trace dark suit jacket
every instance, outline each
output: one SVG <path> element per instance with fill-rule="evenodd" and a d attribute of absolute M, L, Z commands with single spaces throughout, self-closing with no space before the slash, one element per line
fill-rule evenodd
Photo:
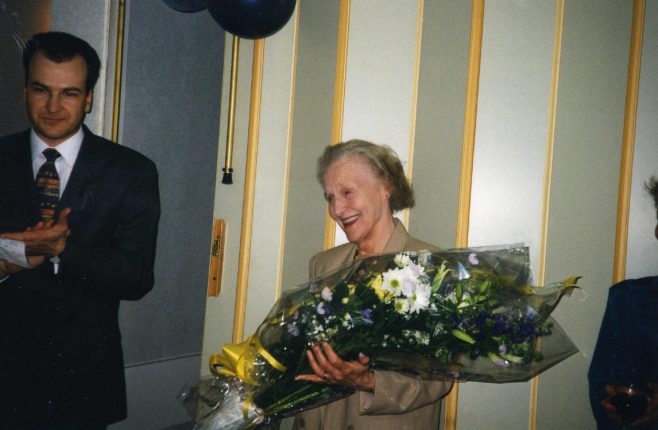
<path fill-rule="evenodd" d="M 605 384 L 627 386 L 631 383 L 640 384 L 650 382 L 658 384 L 658 276 L 623 281 L 609 288 L 608 300 L 588 375 L 591 405 L 599 430 L 620 428 L 612 422 L 600 403 L 605 396 Z M 658 423 L 654 422 L 642 428 L 655 429 Z"/>
<path fill-rule="evenodd" d="M 156 168 L 152 161 L 134 151 L 96 136 L 84 127 L 84 137 L 80 151 L 57 210 L 70 207 L 69 225 L 71 232 L 56 276 L 49 261 L 37 268 L 18 272 L 0 284 L 0 428 L 39 423 L 75 423 L 83 428 L 88 423 L 113 423 L 126 417 L 126 402 L 122 352 L 118 322 L 119 300 L 138 300 L 152 288 L 156 236 L 160 210 Z M 0 138 L 0 232 L 21 231 L 37 222 L 37 214 L 32 202 L 33 175 L 28 131 Z"/>
<path fill-rule="evenodd" d="M 440 399 L 450 390 L 451 382 L 425 380 L 387 371 L 376 371 L 376 389 L 374 394 L 359 392 L 348 397 L 323 406 L 305 411 L 296 416 L 293 428 L 301 430 L 344 429 L 377 430 L 405 430 L 438 429 L 441 404 Z M 347 243 L 317 254 L 310 259 L 310 279 L 330 273 L 352 262 L 356 256 L 357 248 L 353 243 Z M 402 251 L 438 250 L 437 247 L 409 236 L 402 223 L 396 219 L 395 228 L 382 253 L 392 253 Z"/>

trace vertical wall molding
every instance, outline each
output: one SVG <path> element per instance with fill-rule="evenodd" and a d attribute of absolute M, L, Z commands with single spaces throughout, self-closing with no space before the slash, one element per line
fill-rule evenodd
<path fill-rule="evenodd" d="M 473 164 L 475 144 L 475 132 L 476 128 L 482 42 L 484 19 L 484 0 L 472 0 L 472 9 L 471 26 L 466 95 L 462 155 L 460 171 L 460 182 L 457 220 L 456 247 L 464 247 L 468 245 L 468 238 L 472 181 Z M 457 425 L 458 394 L 459 388 L 458 383 L 455 383 L 451 391 L 446 398 L 445 430 L 455 430 Z"/>
<path fill-rule="evenodd" d="M 632 23 L 625 110 L 620 169 L 616 230 L 615 247 L 615 253 L 613 265 L 613 284 L 625 279 L 628 236 L 628 227 L 634 150 L 641 63 L 645 8 L 645 0 L 635 0 L 633 7 L 633 19 Z"/>
<path fill-rule="evenodd" d="M 119 125 L 121 101 L 121 97 L 123 74 L 123 50 L 125 30 L 125 26 L 126 4 L 125 0 L 120 0 L 118 5 L 117 26 L 117 31 L 115 45 L 115 56 L 113 102 L 111 130 L 111 136 L 110 140 L 117 143 L 119 135 Z"/>
<path fill-rule="evenodd" d="M 241 236 L 238 265 L 232 343 L 238 343 L 243 340 L 244 332 L 246 309 L 253 223 L 254 199 L 256 183 L 256 174 L 259 134 L 262 87 L 264 54 L 264 39 L 256 39 L 254 43 L 254 48 L 252 68 L 251 93 L 247 144 L 247 157 L 245 171 L 244 196 L 243 204 Z"/>
<path fill-rule="evenodd" d="M 542 215 L 537 276 L 537 285 L 544 285 L 545 280 L 549 214 L 553 164 L 558 93 L 559 78 L 564 16 L 564 0 L 556 0 L 556 8 L 552 65 L 549 99 L 545 165 L 544 180 L 544 188 L 542 208 Z M 537 412 L 539 392 L 539 375 L 531 380 L 528 423 L 528 430 L 537 430 Z"/>
<path fill-rule="evenodd" d="M 332 125 L 331 144 L 336 144 L 342 140 L 343 121 L 345 94 L 347 62 L 350 10 L 350 0 L 340 0 L 339 9 L 338 37 L 337 41 L 336 60 L 336 67 Z M 336 225 L 327 212 L 325 224 L 324 249 L 328 249 L 334 246 L 335 242 L 336 229 Z"/>
<path fill-rule="evenodd" d="M 292 147 L 292 141 L 294 110 L 294 99 L 296 84 L 297 59 L 299 38 L 300 15 L 301 5 L 297 3 L 293 22 L 294 28 L 291 66 L 289 104 L 286 146 L 286 159 L 284 168 L 283 199 L 281 219 L 279 249 L 277 265 L 277 271 L 275 297 L 279 298 L 282 291 L 282 283 L 285 249 L 286 227 L 288 203 L 288 197 L 290 177 L 290 171 Z"/>
<path fill-rule="evenodd" d="M 416 33 L 416 41 L 415 50 L 413 83 L 411 109 L 410 127 L 407 161 L 408 165 L 407 170 L 407 177 L 411 184 L 413 176 L 413 166 L 417 116 L 418 102 L 418 94 L 420 75 L 420 68 L 422 48 L 423 27 L 424 17 L 424 0 L 418 0 L 417 24 Z M 408 229 L 410 213 L 409 209 L 405 209 L 402 214 L 402 222 Z"/>

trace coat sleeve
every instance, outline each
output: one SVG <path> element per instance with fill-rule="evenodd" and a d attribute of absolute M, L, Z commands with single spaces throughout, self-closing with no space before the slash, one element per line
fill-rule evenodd
<path fill-rule="evenodd" d="M 375 371 L 376 379 L 376 388 L 374 393 L 359 392 L 360 400 L 360 413 L 367 415 L 388 415 L 405 413 L 438 401 L 447 394 L 451 387 L 451 382 L 432 380 L 425 380 L 400 374 L 395 372 L 383 371 Z"/>
<path fill-rule="evenodd" d="M 137 173 L 123 191 L 115 207 L 110 210 L 112 219 L 111 227 L 102 233 L 90 234 L 94 239 L 77 240 L 76 235 L 72 234 L 61 257 L 62 274 L 70 284 L 83 288 L 89 288 L 98 293 L 119 299 L 136 300 L 142 297 L 152 289 L 154 281 L 153 269 L 155 256 L 155 249 L 160 210 L 157 169 L 151 161 L 145 159 Z"/>

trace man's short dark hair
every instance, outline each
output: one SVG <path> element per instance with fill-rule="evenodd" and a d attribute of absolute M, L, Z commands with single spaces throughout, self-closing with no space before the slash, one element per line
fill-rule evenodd
<path fill-rule="evenodd" d="M 95 50 L 85 41 L 73 35 L 62 32 L 45 32 L 36 34 L 28 41 L 23 52 L 23 61 L 25 76 L 25 85 L 28 84 L 30 64 L 33 57 L 36 53 L 40 53 L 53 62 L 60 63 L 72 60 L 76 55 L 80 55 L 86 64 L 87 73 L 85 85 L 87 92 L 92 91 L 98 79 L 100 71 L 100 60 Z"/>

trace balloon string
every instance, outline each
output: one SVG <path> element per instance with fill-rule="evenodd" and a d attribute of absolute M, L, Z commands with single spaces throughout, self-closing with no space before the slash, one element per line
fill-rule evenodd
<path fill-rule="evenodd" d="M 222 180 L 222 184 L 232 184 L 232 174 L 233 170 L 232 165 L 233 148 L 234 140 L 235 118 L 235 111 L 237 91 L 238 66 L 239 56 L 239 42 L 240 38 L 237 36 L 233 36 L 232 51 L 232 57 L 230 78 L 229 99 L 228 121 L 227 130 L 227 143 L 225 157 L 225 167 L 222 169 L 224 173 Z"/>

